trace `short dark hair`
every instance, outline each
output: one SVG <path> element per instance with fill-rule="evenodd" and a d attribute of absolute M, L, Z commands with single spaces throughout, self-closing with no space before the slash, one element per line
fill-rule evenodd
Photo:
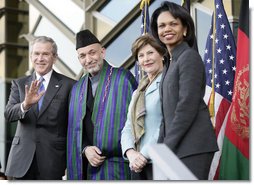
<path fill-rule="evenodd" d="M 148 34 L 144 34 L 146 35 L 143 35 L 137 38 L 132 45 L 132 50 L 131 48 L 132 54 L 135 58 L 136 60 L 137 58 L 137 56 L 140 49 L 145 46 L 149 44 L 150 45 L 162 56 L 164 56 L 166 53 L 166 49 L 161 46 L 156 40 L 155 38 Z"/>
<path fill-rule="evenodd" d="M 151 17 L 151 21 L 150 28 L 152 34 L 160 43 L 164 45 L 160 40 L 158 34 L 158 25 L 157 23 L 158 17 L 162 12 L 166 12 L 168 11 L 175 19 L 179 18 L 184 27 L 188 28 L 187 29 L 187 33 L 185 38 L 184 36 L 184 39 L 188 44 L 191 48 L 192 47 L 195 41 L 195 29 L 193 20 L 189 13 L 186 9 L 179 5 L 175 3 L 166 1 L 164 2 L 162 2 L 161 6 L 156 9 L 153 13 Z"/>

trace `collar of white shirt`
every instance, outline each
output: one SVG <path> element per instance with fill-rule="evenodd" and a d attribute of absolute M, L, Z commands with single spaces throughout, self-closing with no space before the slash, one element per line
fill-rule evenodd
<path fill-rule="evenodd" d="M 45 88 L 46 91 L 47 88 L 49 83 L 53 70 L 50 71 L 46 74 L 42 76 L 44 79 L 43 84 Z M 41 76 L 37 73 L 36 74 L 36 79 L 39 80 Z"/>

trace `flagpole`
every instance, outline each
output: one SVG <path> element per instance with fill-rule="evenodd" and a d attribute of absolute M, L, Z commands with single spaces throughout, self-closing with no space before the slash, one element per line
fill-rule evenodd
<path fill-rule="evenodd" d="M 146 29 L 146 21 L 144 21 L 144 30 L 143 35 L 146 34 L 147 30 Z M 146 20 L 147 16 L 146 10 L 144 13 L 144 20 Z M 145 1 L 145 10 L 147 7 L 147 3 Z"/>
<path fill-rule="evenodd" d="M 213 32 L 212 36 L 213 34 L 212 51 L 212 88 L 210 100 L 209 105 L 209 110 L 212 123 L 212 124 L 215 129 L 215 118 L 214 120 L 215 114 L 215 94 L 214 85 L 215 79 L 214 75 L 215 67 L 215 53 L 214 55 L 215 49 L 216 27 L 216 9 L 214 4 L 213 22 Z"/>
<path fill-rule="evenodd" d="M 150 0 L 141 0 L 140 5 L 140 9 L 142 13 L 143 17 L 142 18 L 143 25 L 143 29 L 141 33 L 141 35 L 147 34 L 149 30 L 147 28 L 147 17 L 149 20 L 149 13 L 146 11 L 148 11 L 148 7 L 150 3 Z M 145 73 L 145 72 L 141 70 L 141 69 L 136 62 L 135 67 L 135 74 L 136 72 L 138 73 L 134 75 L 136 76 L 136 79 L 138 82 L 144 77 Z M 148 25 L 149 27 L 149 22 Z"/>

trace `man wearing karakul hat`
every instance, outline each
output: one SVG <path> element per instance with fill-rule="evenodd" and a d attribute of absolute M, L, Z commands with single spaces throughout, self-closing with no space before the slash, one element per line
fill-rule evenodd
<path fill-rule="evenodd" d="M 127 161 L 123 160 L 120 142 L 121 132 L 126 120 L 128 108 L 131 98 L 133 92 L 137 86 L 135 79 L 130 72 L 122 68 L 114 68 L 104 59 L 105 55 L 105 50 L 97 38 L 88 30 L 84 30 L 77 33 L 76 40 L 76 48 L 79 60 L 83 67 L 88 73 L 83 77 L 73 86 L 70 97 L 68 129 L 67 156 L 67 179 L 73 180 L 75 179 L 79 180 L 83 179 L 96 180 L 125 180 L 130 179 L 130 173 Z"/>

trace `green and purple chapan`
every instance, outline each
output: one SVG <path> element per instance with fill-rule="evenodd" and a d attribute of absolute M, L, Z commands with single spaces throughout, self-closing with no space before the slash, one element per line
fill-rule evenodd
<path fill-rule="evenodd" d="M 97 180 L 125 180 L 130 179 L 130 173 L 128 163 L 122 158 L 121 143 L 120 145 L 121 132 L 125 124 L 129 105 L 133 91 L 136 89 L 137 85 L 135 79 L 130 72 L 121 68 L 114 68 L 105 61 L 101 72 L 99 82 L 94 100 L 94 104 L 92 118 L 94 125 L 94 132 L 93 145 L 98 147 L 107 158 L 101 166 L 96 168 L 92 167 L 88 168 L 88 179 Z M 87 89 L 88 75 L 86 75 L 76 83 L 72 88 L 69 108 L 67 148 L 67 180 L 82 180 L 83 176 L 82 161 L 82 136 L 83 118 L 85 117 L 86 111 Z"/>

